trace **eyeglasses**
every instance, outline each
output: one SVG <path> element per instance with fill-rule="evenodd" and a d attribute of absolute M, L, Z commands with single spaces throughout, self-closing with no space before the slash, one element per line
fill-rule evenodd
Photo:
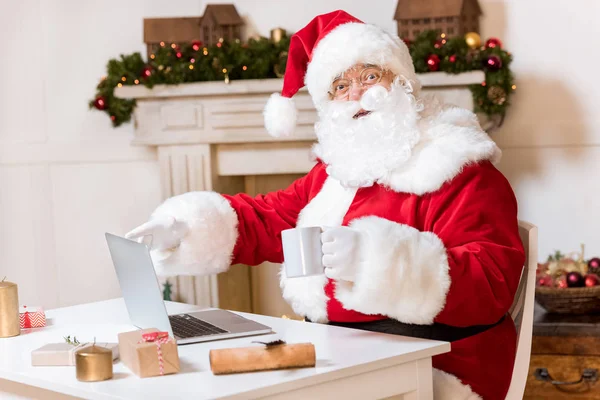
<path fill-rule="evenodd" d="M 367 86 L 367 88 L 379 83 L 382 79 L 387 71 L 379 67 L 373 66 L 368 66 L 361 70 L 356 84 L 363 88 Z M 343 99 L 349 95 L 351 85 L 356 79 L 352 79 L 341 77 L 334 80 L 331 86 L 329 93 L 332 98 L 338 100 Z"/>

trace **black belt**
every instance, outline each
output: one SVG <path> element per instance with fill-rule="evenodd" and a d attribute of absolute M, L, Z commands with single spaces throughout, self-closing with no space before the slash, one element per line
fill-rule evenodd
<path fill-rule="evenodd" d="M 387 319 L 365 322 L 328 322 L 329 325 L 345 327 L 369 331 L 399 335 L 435 340 L 451 342 L 457 341 L 486 331 L 502 323 L 506 317 L 504 314 L 496 323 L 488 325 L 477 325 L 466 327 L 457 327 L 438 323 L 434 323 L 430 325 L 420 325 L 403 323 L 399 321 L 391 319 Z M 311 322 L 307 318 L 306 321 Z"/>

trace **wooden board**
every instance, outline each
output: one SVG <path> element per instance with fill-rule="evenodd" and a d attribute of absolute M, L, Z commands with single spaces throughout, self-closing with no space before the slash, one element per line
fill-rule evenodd
<path fill-rule="evenodd" d="M 532 343 L 532 354 L 541 355 L 567 355 L 590 356 L 600 356 L 600 337 L 589 336 L 577 337 L 542 336 L 541 336 L 534 336 Z"/>

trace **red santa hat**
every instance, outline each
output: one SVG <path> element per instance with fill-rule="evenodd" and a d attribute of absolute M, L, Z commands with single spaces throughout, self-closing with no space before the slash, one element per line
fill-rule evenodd
<path fill-rule="evenodd" d="M 306 26 L 292 36 L 290 43 L 282 92 L 271 95 L 264 109 L 265 126 L 269 134 L 275 137 L 292 135 L 296 124 L 297 112 L 292 96 L 306 84 L 315 106 L 319 111 L 329 99 L 328 92 L 335 77 L 357 63 L 366 63 L 384 66 L 396 74 L 411 82 L 414 90 L 418 90 L 418 82 L 410 54 L 404 42 L 397 37 L 374 25 L 364 23 L 341 9 L 333 12 L 317 16 Z"/>

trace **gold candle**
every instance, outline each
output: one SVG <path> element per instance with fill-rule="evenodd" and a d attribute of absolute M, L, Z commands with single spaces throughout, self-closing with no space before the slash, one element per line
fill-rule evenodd
<path fill-rule="evenodd" d="M 286 36 L 286 31 L 282 28 L 275 28 L 270 31 L 271 40 L 273 43 L 277 43 L 282 40 L 283 37 Z"/>
<path fill-rule="evenodd" d="M 9 337 L 16 336 L 20 334 L 18 295 L 17 285 L 11 282 L 5 281 L 5 277 L 0 283 L 0 337 Z"/>
<path fill-rule="evenodd" d="M 112 379 L 113 375 L 113 357 L 112 350 L 99 346 L 91 345 L 80 350 L 75 354 L 76 370 L 76 378 L 80 381 L 91 382 Z"/>

